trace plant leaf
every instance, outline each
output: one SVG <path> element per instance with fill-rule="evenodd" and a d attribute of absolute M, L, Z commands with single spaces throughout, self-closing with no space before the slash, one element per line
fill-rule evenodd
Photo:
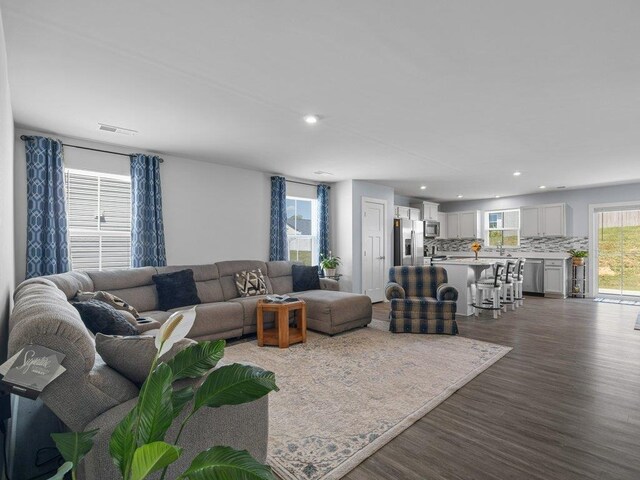
<path fill-rule="evenodd" d="M 206 341 L 188 347 L 181 351 L 166 363 L 170 366 L 173 373 L 173 381 L 184 378 L 199 378 L 215 367 L 224 354 L 225 340 L 219 340 L 217 341 Z"/>
<path fill-rule="evenodd" d="M 203 406 L 216 407 L 246 403 L 257 399 L 278 388 L 275 383 L 275 374 L 255 366 L 236 364 L 221 367 L 211 372 L 196 393 L 195 397 L 194 412 Z"/>
<path fill-rule="evenodd" d="M 93 446 L 93 438 L 99 430 L 97 429 L 85 432 L 76 432 L 52 433 L 51 436 L 55 443 L 58 450 L 65 461 L 66 462 L 71 462 L 73 466 L 77 466 L 84 456 L 90 451 Z"/>
<path fill-rule="evenodd" d="M 172 377 L 172 373 L 169 366 L 161 363 L 156 368 L 149 376 L 140 391 L 145 393 L 139 398 L 137 408 L 137 413 L 139 417 L 138 445 L 142 445 L 148 443 L 163 440 L 165 435 L 173 420 L 172 389 L 171 381 Z"/>
<path fill-rule="evenodd" d="M 160 441 L 143 445 L 136 450 L 133 457 L 130 480 L 142 480 L 150 474 L 167 466 L 176 461 L 180 456 L 182 452 L 181 448 Z"/>
<path fill-rule="evenodd" d="M 181 475 L 180 479 L 199 480 L 276 480 L 269 467 L 258 462 L 245 450 L 241 451 L 235 450 L 229 447 L 220 446 L 211 448 L 203 452 L 196 456 L 188 469 Z"/>
<path fill-rule="evenodd" d="M 173 419 L 177 418 L 187 403 L 192 400 L 194 395 L 193 387 L 189 386 L 182 389 L 173 391 L 171 399 L 172 403 L 173 413 Z"/>
<path fill-rule="evenodd" d="M 64 480 L 66 472 L 67 473 L 74 469 L 74 465 L 72 462 L 68 461 L 64 463 L 58 468 L 58 469 L 55 475 L 49 478 L 48 480 Z"/>
<path fill-rule="evenodd" d="M 177 311 L 174 313 L 164 322 L 155 338 L 155 345 L 158 350 L 159 357 L 169 351 L 176 342 L 185 338 L 191 329 L 195 321 L 196 313 L 196 305 L 190 309 Z"/>
<path fill-rule="evenodd" d="M 123 477 L 124 477 L 130 466 L 136 447 L 133 431 L 133 427 L 137 419 L 137 407 L 136 405 L 115 428 L 109 443 L 109 452 L 115 464 L 119 469 Z"/>

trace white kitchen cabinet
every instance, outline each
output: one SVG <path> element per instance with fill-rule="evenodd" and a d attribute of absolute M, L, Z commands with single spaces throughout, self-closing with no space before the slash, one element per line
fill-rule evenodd
<path fill-rule="evenodd" d="M 422 219 L 422 215 L 420 209 L 416 208 L 409 208 L 409 219 L 417 221 L 421 221 Z"/>
<path fill-rule="evenodd" d="M 447 214 L 447 235 L 449 239 L 457 238 L 464 239 L 472 239 L 481 238 L 481 216 L 480 211 L 475 210 L 473 211 L 455 212 Z"/>
<path fill-rule="evenodd" d="M 537 237 L 566 236 L 567 232 L 567 219 L 566 204 L 551 204 L 547 205 L 521 207 L 521 224 L 520 229 L 521 237 Z"/>
<path fill-rule="evenodd" d="M 545 297 L 553 297 L 566 298 L 568 291 L 569 265 L 568 260 L 544 260 L 544 293 Z"/>
<path fill-rule="evenodd" d="M 447 239 L 448 237 L 447 225 L 448 223 L 447 218 L 447 214 L 442 212 L 438 212 L 437 219 L 440 224 L 440 226 L 439 235 L 435 238 L 440 239 Z"/>
<path fill-rule="evenodd" d="M 447 238 L 451 239 L 455 239 L 459 238 L 459 213 L 447 213 Z"/>
<path fill-rule="evenodd" d="M 411 207 L 419 209 L 421 214 L 421 220 L 428 220 L 437 221 L 438 217 L 438 208 L 439 204 L 436 203 L 423 201 L 423 202 L 411 204 Z"/>
<path fill-rule="evenodd" d="M 401 206 L 394 206 L 395 217 L 398 218 L 404 218 L 409 219 L 410 217 L 409 207 Z"/>

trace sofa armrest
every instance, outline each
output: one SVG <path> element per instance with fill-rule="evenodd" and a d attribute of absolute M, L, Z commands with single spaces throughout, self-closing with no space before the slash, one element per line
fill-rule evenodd
<path fill-rule="evenodd" d="M 241 450 L 247 450 L 257 460 L 262 463 L 266 462 L 268 436 L 268 395 L 247 404 L 225 406 L 218 408 L 202 407 L 188 422 L 182 433 L 179 444 L 184 450 L 179 460 L 169 466 L 167 478 L 176 478 L 187 469 L 194 457 L 199 453 L 214 446 L 224 445 Z M 137 403 L 136 397 L 105 412 L 88 424 L 85 430 L 100 429 L 94 440 L 94 446 L 80 465 L 79 478 L 86 480 L 101 478 L 122 478 L 109 453 L 109 441 L 116 426 Z M 165 440 L 170 443 L 174 441 L 178 432 L 180 425 L 190 410 L 189 403 L 168 431 Z"/>
<path fill-rule="evenodd" d="M 437 288 L 436 297 L 438 301 L 457 301 L 458 297 L 458 292 L 456 288 L 451 285 L 447 284 L 440 284 Z"/>
<path fill-rule="evenodd" d="M 320 278 L 320 286 L 322 290 L 328 290 L 339 291 L 339 284 L 337 280 L 328 278 Z"/>
<path fill-rule="evenodd" d="M 393 282 L 388 282 L 385 288 L 385 295 L 387 300 L 391 300 L 396 298 L 405 299 L 406 295 L 404 288 L 400 284 Z"/>

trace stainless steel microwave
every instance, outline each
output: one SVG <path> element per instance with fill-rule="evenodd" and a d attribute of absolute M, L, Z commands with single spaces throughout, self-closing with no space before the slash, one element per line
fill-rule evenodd
<path fill-rule="evenodd" d="M 440 222 L 429 220 L 425 220 L 424 223 L 424 238 L 436 238 L 440 236 Z"/>

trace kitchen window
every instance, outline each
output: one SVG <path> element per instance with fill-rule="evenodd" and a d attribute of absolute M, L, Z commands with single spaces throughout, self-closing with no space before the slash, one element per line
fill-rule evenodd
<path fill-rule="evenodd" d="M 317 262 L 318 254 L 317 209 L 317 200 L 313 199 L 287 196 L 287 231 L 289 254 L 290 261 L 299 261 L 306 265 L 310 266 Z"/>
<path fill-rule="evenodd" d="M 95 172 L 71 169 L 65 169 L 65 183 L 71 264 L 73 270 L 83 269 L 129 268 L 131 259 L 131 179 L 127 176 L 106 174 Z"/>
<path fill-rule="evenodd" d="M 490 211 L 485 213 L 485 245 L 489 247 L 497 247 L 501 245 L 505 247 L 518 247 L 520 244 L 520 209 Z"/>

